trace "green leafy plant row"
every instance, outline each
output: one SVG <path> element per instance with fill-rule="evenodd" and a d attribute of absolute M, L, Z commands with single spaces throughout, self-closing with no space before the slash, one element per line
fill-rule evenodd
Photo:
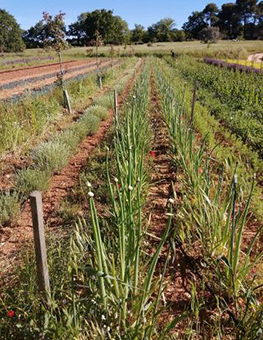
<path fill-rule="evenodd" d="M 209 286 L 213 293 L 214 299 L 218 302 L 219 309 L 228 310 L 234 321 L 232 325 L 232 333 L 238 339 L 253 339 L 262 333 L 262 311 L 260 305 L 260 273 L 254 275 L 252 269 L 258 265 L 263 255 L 260 251 L 255 253 L 255 246 L 263 229 L 263 227 L 259 227 L 257 231 L 250 239 L 247 244 L 243 242 L 244 232 L 249 226 L 248 212 L 255 185 L 253 180 L 246 202 L 242 197 L 242 189 L 235 165 L 232 169 L 232 179 L 225 175 L 224 166 L 218 167 L 216 160 L 207 149 L 204 141 L 199 141 L 190 122 L 190 116 L 188 108 L 185 104 L 185 94 L 178 86 L 174 87 L 170 81 L 171 72 L 165 75 L 162 69 L 156 67 L 155 77 L 161 96 L 164 116 L 171 139 L 172 155 L 173 162 L 182 171 L 181 182 L 181 189 L 183 193 L 183 199 L 178 211 L 176 232 L 173 237 L 186 249 L 195 248 L 202 258 L 203 268 L 199 268 L 200 272 L 204 272 L 203 283 L 205 287 Z M 212 336 L 222 336 L 222 330 L 215 327 Z M 207 301 L 203 300 L 205 309 Z"/>
<path fill-rule="evenodd" d="M 263 94 L 262 75 L 249 73 L 239 72 L 225 68 L 217 68 L 197 61 L 193 58 L 187 57 L 181 57 L 175 60 L 167 59 L 185 79 L 193 82 L 197 80 L 199 83 L 199 99 L 208 106 L 212 114 L 245 142 L 258 152 L 262 158 L 263 128 Z"/>

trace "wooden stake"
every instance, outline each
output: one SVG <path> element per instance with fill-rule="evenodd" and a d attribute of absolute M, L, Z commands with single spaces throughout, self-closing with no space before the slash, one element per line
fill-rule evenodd
<path fill-rule="evenodd" d="M 193 98 L 192 102 L 191 115 L 190 124 L 193 125 L 194 116 L 195 108 L 196 99 L 197 95 L 198 85 L 198 81 L 195 81 L 193 93 Z"/>
<path fill-rule="evenodd" d="M 64 101 L 67 108 L 70 114 L 72 112 L 71 107 L 70 99 L 68 94 L 67 90 L 63 90 Z"/>
<path fill-rule="evenodd" d="M 33 191 L 30 196 L 30 201 L 33 224 L 34 236 L 35 250 L 37 269 L 38 282 L 40 291 L 44 293 L 46 301 L 49 303 L 50 288 L 49 277 L 47 262 L 46 247 L 45 240 L 44 227 L 43 214 L 42 197 L 41 192 L 37 191 Z"/>
<path fill-rule="evenodd" d="M 99 86 L 101 90 L 103 87 L 102 80 L 101 76 L 99 76 L 98 80 L 99 82 Z"/>
<path fill-rule="evenodd" d="M 114 110 L 116 122 L 118 122 L 118 96 L 116 88 L 114 88 Z"/>

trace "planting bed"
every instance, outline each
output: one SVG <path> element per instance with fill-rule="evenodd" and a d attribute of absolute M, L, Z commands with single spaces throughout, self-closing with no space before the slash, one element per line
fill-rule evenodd
<path fill-rule="evenodd" d="M 42 88 L 54 83 L 57 79 L 57 75 L 60 69 L 58 64 L 54 64 L 50 65 L 45 65 L 16 70 L 4 71 L 0 72 L 1 77 L 0 82 L 0 99 L 7 99 L 9 98 L 16 99 L 26 92 Z M 83 60 L 81 61 L 75 61 L 67 62 L 63 63 L 63 67 L 65 74 L 65 80 L 73 79 L 88 72 L 93 72 L 96 68 L 96 62 L 93 60 Z M 108 60 L 104 60 L 100 63 L 100 67 L 103 68 L 111 65 L 112 63 Z"/>
<path fill-rule="evenodd" d="M 109 109 L 109 114 L 107 119 L 101 123 L 97 131 L 84 139 L 79 145 L 76 154 L 70 158 L 69 162 L 59 173 L 54 175 L 51 180 L 49 186 L 49 190 L 44 194 L 43 198 L 45 221 L 48 226 L 55 227 L 57 220 L 51 216 L 61 203 L 62 198 L 66 196 L 77 183 L 80 171 L 85 164 L 87 159 L 97 144 L 101 142 L 112 123 L 112 109 Z M 18 219 L 12 222 L 11 226 L 6 225 L 0 229 L 0 262 L 2 269 L 6 272 L 9 265 L 9 259 L 14 259 L 17 255 L 16 253 L 24 243 L 27 240 L 32 238 L 32 225 L 29 201 L 26 199 L 23 208 L 23 212 Z M 124 84 L 128 82 L 118 101 L 119 105 L 121 105 L 129 90 L 132 85 L 134 75 L 130 72 L 126 72 L 115 82 L 117 88 L 120 87 L 120 92 Z M 11 174 L 8 175 L 8 184 L 4 179 L 7 175 L 3 173 L 2 190 L 12 190 L 13 184 L 15 180 L 15 175 L 19 168 L 25 168 L 31 163 L 22 162 L 13 169 Z M 136 69 L 139 69 L 140 63 L 138 61 Z M 95 101 L 102 97 L 102 91 L 99 96 Z M 72 129 L 77 124 L 73 122 Z M 108 93 L 113 97 L 113 92 Z M 80 114 L 79 122 L 82 119 Z M 63 131 L 66 131 L 65 126 Z M 69 123 L 69 130 L 71 128 Z"/>

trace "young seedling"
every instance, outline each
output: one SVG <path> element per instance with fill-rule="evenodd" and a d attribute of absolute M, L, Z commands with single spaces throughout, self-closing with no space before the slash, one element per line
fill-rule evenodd
<path fill-rule="evenodd" d="M 97 71 L 98 83 L 101 90 L 103 86 L 102 83 L 102 79 L 100 67 L 100 63 L 98 59 L 98 52 L 99 46 L 102 46 L 103 44 L 102 36 L 101 36 L 99 31 L 97 29 L 95 32 L 95 37 L 96 55 L 96 59 Z"/>
<path fill-rule="evenodd" d="M 64 78 L 64 71 L 62 65 L 62 51 L 68 48 L 68 44 L 65 38 L 66 37 L 65 30 L 65 13 L 61 12 L 53 17 L 47 12 L 43 12 L 43 21 L 47 28 L 48 35 L 44 43 L 45 47 L 50 47 L 57 52 L 59 60 L 60 70 L 57 76 L 57 81 L 58 85 L 62 88 L 64 101 L 69 113 L 71 113 L 71 106 L 70 101 L 67 90 L 65 89 Z"/>

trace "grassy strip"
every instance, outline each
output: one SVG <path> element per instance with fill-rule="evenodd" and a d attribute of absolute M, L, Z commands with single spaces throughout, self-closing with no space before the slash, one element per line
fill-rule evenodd
<path fill-rule="evenodd" d="M 191 303 L 197 306 L 195 311 L 198 321 L 201 308 L 208 308 L 207 293 L 212 293 L 214 301 L 220 314 L 214 321 L 220 325 L 215 325 L 213 332 L 205 333 L 207 327 L 193 329 L 195 336 L 221 337 L 227 331 L 227 327 L 231 328 L 229 332 L 233 338 L 241 339 L 253 339 L 260 335 L 262 319 L 262 308 L 260 304 L 260 273 L 254 274 L 252 269 L 257 266 L 263 255 L 255 247 L 263 228 L 263 226 L 253 235 L 246 246 L 243 240 L 243 235 L 245 228 L 249 227 L 248 212 L 254 188 L 254 183 L 250 186 L 250 191 L 246 201 L 242 198 L 242 186 L 238 184 L 235 166 L 232 170 L 232 179 L 224 175 L 223 167 L 218 170 L 218 165 L 206 150 L 205 143 L 200 144 L 190 124 L 189 112 L 185 103 L 184 95 L 172 87 L 169 81 L 170 72 L 166 75 L 159 69 L 156 73 L 156 79 L 161 96 L 165 121 L 170 134 L 172 150 L 172 158 L 177 167 L 182 171 L 181 182 L 182 203 L 177 216 L 177 226 L 174 236 L 178 243 L 188 250 L 193 249 L 201 258 L 201 263 L 198 267 L 198 271 L 202 273 L 201 291 L 195 294 L 195 300 Z M 223 315 L 226 310 L 232 318 L 232 322 L 226 327 L 223 323 Z"/>

